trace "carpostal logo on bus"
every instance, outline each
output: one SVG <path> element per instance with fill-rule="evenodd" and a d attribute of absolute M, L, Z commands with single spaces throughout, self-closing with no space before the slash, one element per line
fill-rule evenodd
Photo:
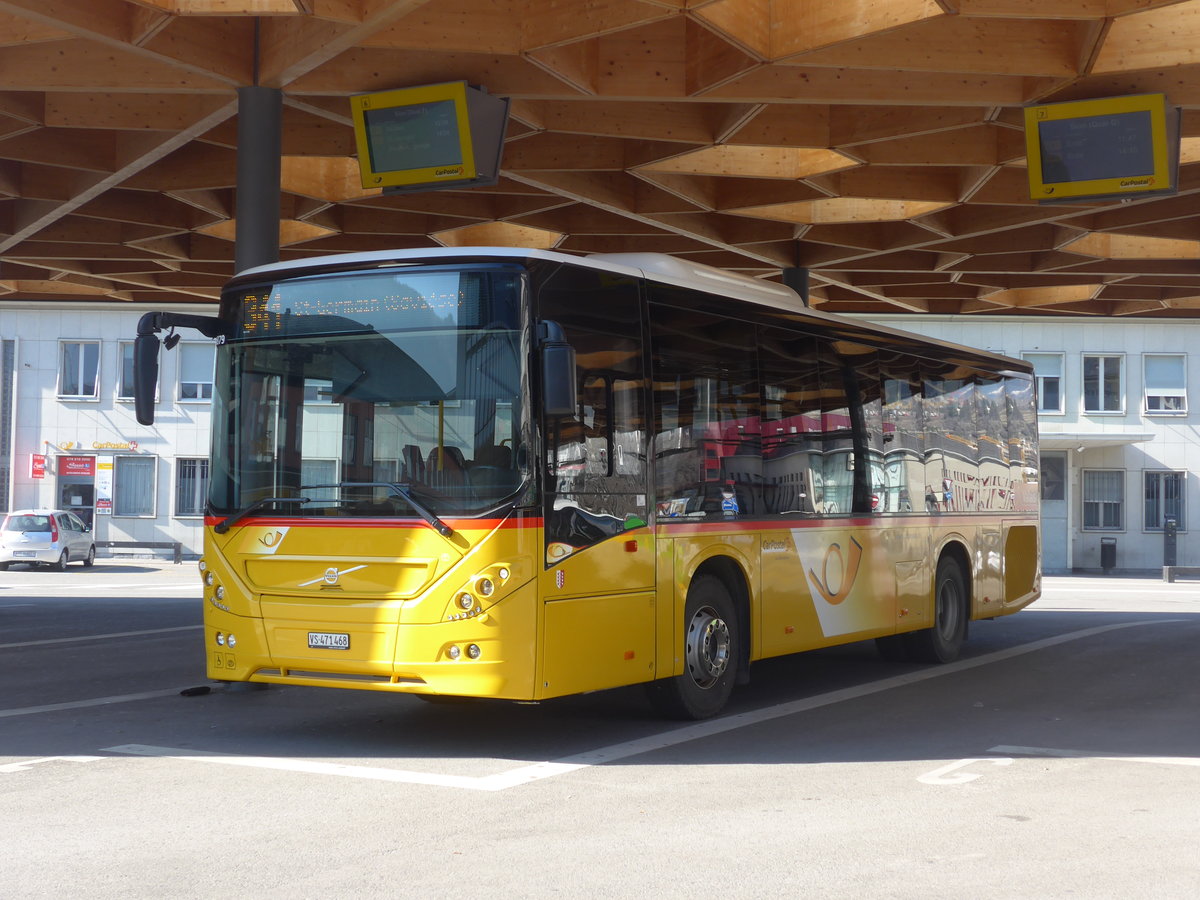
<path fill-rule="evenodd" d="M 463 173 L 463 167 L 458 166 L 456 167 L 451 167 L 439 168 L 434 171 L 434 177 L 448 177 L 461 176 Z"/>

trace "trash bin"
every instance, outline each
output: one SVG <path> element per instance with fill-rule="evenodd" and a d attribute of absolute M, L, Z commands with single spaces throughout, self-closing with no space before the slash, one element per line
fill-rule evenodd
<path fill-rule="evenodd" d="M 1116 538 L 1101 538 L 1100 543 L 1100 559 L 1101 567 L 1105 574 L 1110 574 L 1115 567 L 1116 563 Z"/>

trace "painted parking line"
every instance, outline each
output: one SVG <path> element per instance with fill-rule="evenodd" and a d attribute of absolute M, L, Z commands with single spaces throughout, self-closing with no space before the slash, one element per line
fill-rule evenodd
<path fill-rule="evenodd" d="M 149 583 L 143 582 L 118 584 L 89 582 L 86 587 L 87 593 L 100 593 L 116 591 L 192 591 L 199 594 L 203 591 L 196 578 L 186 581 L 176 581 Z M 20 582 L 4 585 L 7 590 L 28 590 L 33 589 L 50 594 L 57 591 L 77 596 L 81 589 L 79 581 L 55 583 L 38 580 L 36 581 Z M 70 599 L 70 596 L 54 595 L 58 598 Z"/>
<path fill-rule="evenodd" d="M 937 667 L 924 669 L 769 707 L 713 719 L 549 761 L 537 762 L 500 773 L 477 777 L 418 772 L 380 767 L 369 767 L 296 759 L 237 755 L 187 749 L 134 744 L 105 748 L 105 752 L 274 770 L 300 772 L 492 792 L 500 791 L 728 732 L 831 705 L 1010 659 L 1043 649 L 1123 629 L 1188 621 L 1184 619 L 1166 619 L 1104 625 L 1072 632 Z"/>
<path fill-rule="evenodd" d="M 1064 749 L 1001 745 L 989 749 L 989 752 L 1021 756 L 1060 758 L 1074 758 L 1167 765 L 1175 765 L 1200 767 L 1200 758 L 1194 757 L 1123 756 L 1108 754 L 1101 752 Z"/>
<path fill-rule="evenodd" d="M 9 649 L 104 640 L 160 634 L 174 633 L 202 629 L 203 624 L 113 633 L 93 634 L 69 637 L 0 644 L 0 649 Z"/>
<path fill-rule="evenodd" d="M 87 699 L 35 706 L 0 710 L 0 719 L 29 715 L 110 705 L 179 695 L 183 688 L 168 689 Z"/>

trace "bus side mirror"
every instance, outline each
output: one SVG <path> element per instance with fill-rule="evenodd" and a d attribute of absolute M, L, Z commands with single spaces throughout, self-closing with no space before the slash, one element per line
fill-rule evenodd
<path fill-rule="evenodd" d="M 539 337 L 541 349 L 543 401 L 546 417 L 574 417 L 578 412 L 576 377 L 576 362 L 574 348 L 566 341 L 561 326 L 554 322 L 546 321 L 539 324 Z"/>
<path fill-rule="evenodd" d="M 158 378 L 160 339 L 154 334 L 140 334 L 135 338 L 133 360 L 134 395 L 136 419 L 140 425 L 151 425 L 154 421 L 154 413 L 155 397 Z"/>

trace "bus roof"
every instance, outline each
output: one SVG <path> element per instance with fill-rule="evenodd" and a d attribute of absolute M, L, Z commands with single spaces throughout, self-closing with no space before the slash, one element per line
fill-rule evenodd
<path fill-rule="evenodd" d="M 1032 371 L 1029 364 L 991 351 L 951 343 L 878 324 L 862 318 L 836 315 L 808 307 L 797 293 L 786 286 L 659 253 L 602 253 L 583 255 L 528 248 L 469 246 L 407 249 L 326 255 L 269 264 L 243 270 L 230 282 L 231 286 L 277 274 L 302 275 L 308 270 L 339 269 L 444 262 L 455 260 L 528 262 L 534 261 L 554 262 L 618 273 L 700 291 L 710 295 L 740 299 L 766 307 L 821 321 L 850 323 L 865 333 L 915 339 L 927 345 L 965 352 L 989 361 L 994 366 L 1024 372 Z"/>

